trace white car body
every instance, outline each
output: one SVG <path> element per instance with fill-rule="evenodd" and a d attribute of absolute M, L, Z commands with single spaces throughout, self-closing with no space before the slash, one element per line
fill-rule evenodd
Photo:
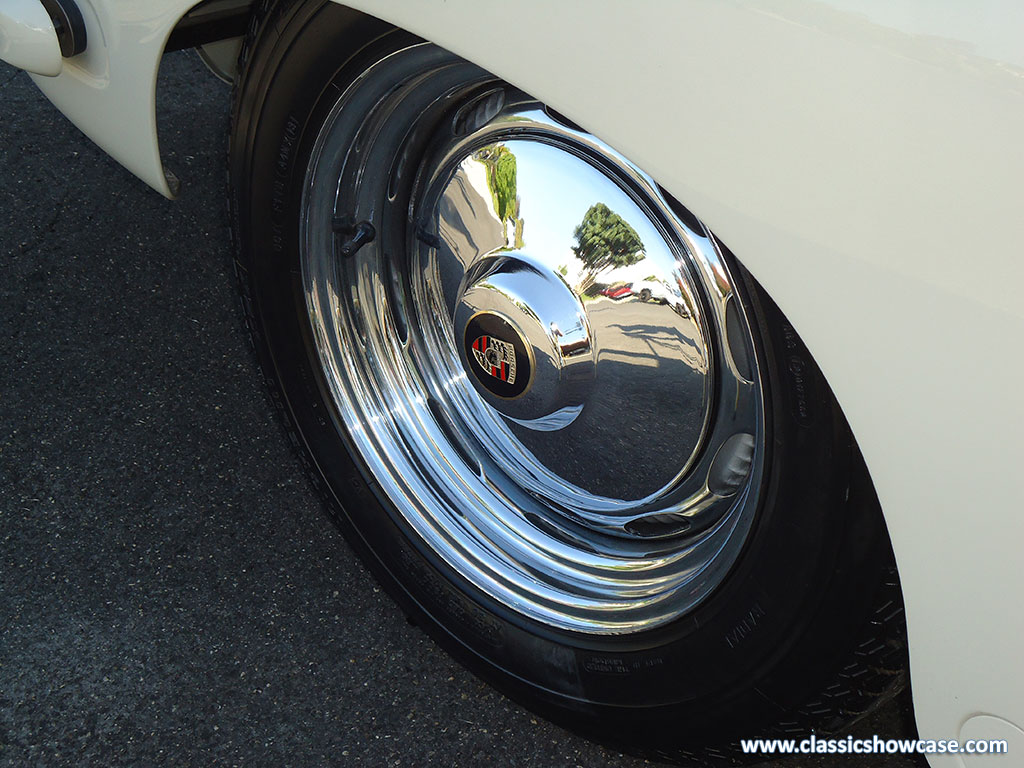
<path fill-rule="evenodd" d="M 830 381 L 868 463 L 896 552 L 909 629 L 914 710 L 922 739 L 996 738 L 1009 740 L 1010 761 L 1024 754 L 1024 6 L 1009 0 L 519 1 L 513 5 L 486 0 L 347 0 L 346 4 L 401 26 L 486 68 L 555 107 L 640 165 L 713 229 L 783 308 Z M 86 53 L 60 63 L 56 77 L 34 75 L 39 88 L 99 145 L 150 185 L 169 197 L 172 193 L 159 158 L 155 106 L 156 74 L 167 36 L 196 0 L 79 0 L 90 39 Z M 35 1 L 14 0 L 0 12 L 0 56 L 53 75 L 55 39 L 45 26 L 18 28 L 18 10 Z M 929 757 L 934 767 L 982 764 L 986 758 L 950 755 Z"/>
<path fill-rule="evenodd" d="M 651 299 L 657 301 L 665 303 L 671 303 L 677 299 L 678 291 L 674 292 L 670 289 L 667 283 L 652 279 L 643 279 L 645 280 L 635 281 L 632 285 L 633 292 L 639 296 L 644 295 L 644 291 L 649 295 Z"/>

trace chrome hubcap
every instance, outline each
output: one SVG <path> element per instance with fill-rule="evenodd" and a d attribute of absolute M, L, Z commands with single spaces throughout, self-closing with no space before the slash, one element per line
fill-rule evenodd
<path fill-rule="evenodd" d="M 303 279 L 315 346 L 340 421 L 406 534 L 429 548 L 481 592 L 534 620 L 581 633 L 627 633 L 653 628 L 684 615 L 718 586 L 736 560 L 755 514 L 764 461 L 763 393 L 746 314 L 715 241 L 697 221 L 678 215 L 653 181 L 596 138 L 557 119 L 532 99 L 439 49 L 424 44 L 400 51 L 374 65 L 339 98 L 314 147 L 303 206 Z M 378 237 L 356 249 L 339 245 L 332 221 L 367 221 Z"/>
<path fill-rule="evenodd" d="M 467 148 L 453 175 L 442 177 L 442 190 L 428 220 L 437 222 L 439 246 L 427 255 L 441 277 L 442 298 L 458 330 L 483 318 L 502 317 L 527 340 L 533 383 L 510 403 L 505 387 L 493 386 L 493 376 L 474 376 L 480 396 L 505 419 L 518 447 L 529 453 L 519 460 L 519 482 L 560 505 L 575 507 L 583 514 L 600 506 L 644 499 L 669 487 L 696 453 L 708 422 L 714 381 L 701 311 L 696 311 L 696 285 L 660 224 L 671 222 L 666 210 L 648 215 L 641 206 L 655 199 L 635 201 L 628 192 L 624 165 L 579 136 L 557 129 L 549 117 L 534 110 L 504 116 L 515 128 L 490 125 L 497 133 L 483 149 Z M 512 221 L 500 222 L 492 188 L 514 197 Z M 494 184 L 496 157 L 509 167 L 507 192 Z M 641 300 L 636 283 L 654 286 L 659 301 Z M 609 286 L 631 283 L 619 297 Z M 462 363 L 476 374 L 471 356 Z"/>

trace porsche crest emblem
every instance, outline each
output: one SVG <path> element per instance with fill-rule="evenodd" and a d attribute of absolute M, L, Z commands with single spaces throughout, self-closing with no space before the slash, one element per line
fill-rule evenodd
<path fill-rule="evenodd" d="M 514 385 L 516 378 L 516 357 L 514 345 L 490 335 L 480 335 L 472 344 L 473 355 L 476 362 L 486 373 L 510 385 Z"/>
<path fill-rule="evenodd" d="M 462 338 L 463 362 L 465 369 L 480 390 L 487 395 L 506 400 L 518 398 L 530 390 L 533 380 L 534 362 L 531 348 L 519 329 L 503 316 L 495 312 L 481 311 L 471 316 L 464 328 Z"/>

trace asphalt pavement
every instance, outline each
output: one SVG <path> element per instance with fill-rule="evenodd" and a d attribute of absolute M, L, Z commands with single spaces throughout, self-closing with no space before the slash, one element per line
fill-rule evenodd
<path fill-rule="evenodd" d="M 329 522 L 275 420 L 255 367 L 236 305 L 224 208 L 228 88 L 208 74 L 194 54 L 168 55 L 161 73 L 159 109 L 163 157 L 184 183 L 180 201 L 166 201 L 104 155 L 50 105 L 25 75 L 0 66 L 0 765 L 113 765 L 636 766 L 647 764 L 579 739 L 505 699 L 454 663 L 405 618 L 373 581 Z M 910 727 L 905 702 L 887 707 L 857 731 L 906 736 Z M 884 758 L 784 763 L 805 766 L 919 765 L 909 759 Z"/>

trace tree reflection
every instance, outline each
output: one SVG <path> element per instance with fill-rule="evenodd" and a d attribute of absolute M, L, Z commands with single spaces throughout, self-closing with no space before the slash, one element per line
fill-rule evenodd
<path fill-rule="evenodd" d="M 473 157 L 485 166 L 488 187 L 491 193 L 494 210 L 503 227 L 506 243 L 508 239 L 508 222 L 513 222 L 514 246 L 517 250 L 523 246 L 523 221 L 520 215 L 520 200 L 517 193 L 517 164 L 515 155 L 504 145 L 492 145 L 478 151 Z"/>
<path fill-rule="evenodd" d="M 598 202 L 589 208 L 574 232 L 576 243 L 572 250 L 585 266 L 587 273 L 582 290 L 587 290 L 601 272 L 610 269 L 630 266 L 645 258 L 644 245 L 635 229 L 620 216 L 608 208 L 606 204 Z"/>

